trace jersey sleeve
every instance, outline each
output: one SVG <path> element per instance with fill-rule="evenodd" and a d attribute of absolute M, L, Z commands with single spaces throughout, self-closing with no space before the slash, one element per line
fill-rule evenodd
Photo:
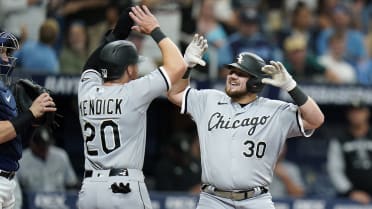
<path fill-rule="evenodd" d="M 206 106 L 208 97 L 207 94 L 210 90 L 199 90 L 188 87 L 187 87 L 184 92 L 182 101 L 181 110 L 181 114 L 189 113 L 194 119 L 198 118 L 203 114 L 205 107 Z"/>
<path fill-rule="evenodd" d="M 168 75 L 165 70 L 161 67 L 147 75 L 140 78 L 132 81 L 128 83 L 129 91 L 131 95 L 130 100 L 135 103 L 139 105 L 145 104 L 149 104 L 153 99 L 162 95 L 168 91 L 171 87 L 171 82 Z"/>
<path fill-rule="evenodd" d="M 314 130 L 314 129 L 309 130 L 305 130 L 303 124 L 300 112 L 298 106 L 295 105 L 290 103 L 285 103 L 282 107 L 282 112 L 280 116 L 280 121 L 284 121 L 282 122 L 288 121 L 289 123 L 287 138 L 295 137 L 298 136 L 302 136 L 309 137 L 313 134 Z"/>
<path fill-rule="evenodd" d="M 89 69 L 91 70 L 87 70 L 82 73 L 81 78 L 79 84 L 79 89 L 82 94 L 87 91 L 93 87 L 97 85 L 101 85 L 103 84 L 103 80 L 100 74 L 100 73 L 93 69 Z"/>

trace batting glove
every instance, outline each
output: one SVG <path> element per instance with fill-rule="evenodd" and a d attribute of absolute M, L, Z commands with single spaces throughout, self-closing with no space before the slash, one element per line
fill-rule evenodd
<path fill-rule="evenodd" d="M 264 78 L 262 79 L 262 83 L 267 84 L 271 84 L 269 85 L 275 86 L 287 91 L 287 92 L 290 91 L 296 87 L 296 82 L 288 72 L 281 62 L 270 61 L 270 65 L 266 65 L 262 67 L 262 71 L 271 76 L 271 78 Z"/>
<path fill-rule="evenodd" d="M 188 67 L 192 68 L 198 64 L 202 66 L 206 66 L 206 62 L 201 58 L 208 47 L 207 40 L 202 36 L 198 34 L 195 34 L 192 41 L 191 42 L 187 47 L 185 51 L 184 58 L 185 62 L 187 63 Z"/>

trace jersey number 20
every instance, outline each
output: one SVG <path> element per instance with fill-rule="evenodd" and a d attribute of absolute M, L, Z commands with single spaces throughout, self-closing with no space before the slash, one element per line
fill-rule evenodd
<path fill-rule="evenodd" d="M 110 120 L 106 120 L 101 123 L 100 127 L 97 127 L 98 131 L 100 131 L 102 150 L 107 154 L 111 152 L 120 147 L 120 139 L 119 135 L 118 126 L 114 121 Z M 87 154 L 90 155 L 94 155 L 92 156 L 98 155 L 98 151 L 93 149 L 89 150 L 87 143 L 94 140 L 96 134 L 96 130 L 94 126 L 90 123 L 86 123 L 84 126 L 84 131 L 87 131 L 88 129 L 92 130 L 90 135 L 86 137 L 85 144 L 87 147 Z M 106 127 L 107 128 L 111 128 L 112 130 L 112 135 L 110 135 L 114 137 L 114 147 L 110 149 L 107 146 L 105 132 Z"/>

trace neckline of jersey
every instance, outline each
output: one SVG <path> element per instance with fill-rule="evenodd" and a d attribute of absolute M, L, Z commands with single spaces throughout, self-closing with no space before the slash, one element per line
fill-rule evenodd
<path fill-rule="evenodd" d="M 258 97 L 257 95 L 255 98 L 255 99 L 249 102 L 244 104 L 238 103 L 241 107 L 242 108 L 243 108 L 249 104 L 253 103 L 253 102 L 257 101 Z"/>

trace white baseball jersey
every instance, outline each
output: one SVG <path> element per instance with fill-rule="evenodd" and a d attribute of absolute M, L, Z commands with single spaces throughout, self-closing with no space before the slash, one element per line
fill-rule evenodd
<path fill-rule="evenodd" d="M 189 88 L 185 90 L 181 111 L 183 113 L 187 112 L 191 115 L 197 126 L 201 148 L 202 182 L 224 190 L 246 190 L 258 186 L 265 186 L 269 185 L 272 179 L 274 168 L 279 154 L 287 138 L 303 135 L 309 137 L 313 132 L 313 130 L 307 131 L 303 129 L 302 121 L 296 105 L 284 102 L 260 97 L 243 107 L 240 104 L 232 102 L 230 97 L 223 92 L 215 90 L 198 90 Z"/>
<path fill-rule="evenodd" d="M 101 76 L 96 70 L 88 70 L 83 73 L 80 80 L 78 93 L 79 111 L 79 117 L 84 139 L 85 170 L 97 170 L 115 168 L 128 168 L 142 170 L 145 152 L 146 132 L 146 112 L 152 100 L 169 90 L 171 84 L 168 75 L 164 69 L 160 68 L 147 75 L 124 84 L 108 86 L 104 86 Z"/>

